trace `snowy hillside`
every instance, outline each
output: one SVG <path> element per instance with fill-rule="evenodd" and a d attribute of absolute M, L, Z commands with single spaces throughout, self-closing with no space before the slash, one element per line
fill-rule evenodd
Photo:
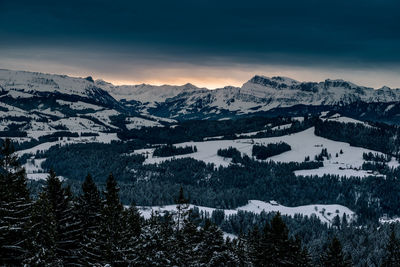
<path fill-rule="evenodd" d="M 332 205 L 323 205 L 319 204 L 294 207 L 287 207 L 279 204 L 274 201 L 267 202 L 256 200 L 250 200 L 247 205 L 232 210 L 228 209 L 224 209 L 225 216 L 236 214 L 239 211 L 245 211 L 257 214 L 261 213 L 263 211 L 268 213 L 271 212 L 279 212 L 283 215 L 292 216 L 292 217 L 296 214 L 300 214 L 304 216 L 316 216 L 324 223 L 331 224 L 334 217 L 338 215 L 341 219 L 345 213 L 349 222 L 355 219 L 355 213 L 346 207 L 334 204 Z M 161 214 L 167 211 L 172 212 L 176 211 L 176 205 L 168 205 L 164 206 L 140 207 L 139 208 L 141 215 L 145 218 L 150 218 L 152 212 L 157 212 Z M 190 205 L 191 208 L 197 207 L 200 212 L 208 213 L 211 217 L 212 212 L 217 209 L 207 207 Z"/>
<path fill-rule="evenodd" d="M 191 146 L 197 146 L 197 152 L 188 154 L 171 157 L 154 157 L 153 154 L 154 149 L 146 149 L 136 150 L 135 153 L 146 155 L 148 157 L 144 164 L 150 164 L 157 163 L 174 158 L 180 158 L 189 157 L 219 166 L 227 166 L 232 163 L 230 158 L 224 158 L 217 155 L 217 150 L 232 147 L 251 157 L 252 155 L 252 148 L 254 144 L 265 144 L 284 142 L 288 143 L 291 147 L 290 151 L 272 157 L 268 159 L 278 162 L 303 162 L 308 156 L 312 161 L 316 155 L 320 154 L 322 149 L 326 148 L 331 157 L 330 159 L 324 159 L 324 167 L 318 168 L 319 169 L 295 171 L 296 175 L 317 175 L 330 174 L 344 176 L 352 176 L 365 177 L 374 174 L 361 169 L 363 162 L 363 153 L 371 152 L 381 154 L 378 152 L 362 148 L 350 146 L 348 143 L 334 141 L 324 138 L 315 135 L 313 127 L 301 132 L 284 136 L 268 138 L 259 138 L 228 140 L 218 140 L 198 142 L 187 142 L 174 145 L 178 147 Z M 397 161 L 393 160 L 388 164 L 395 167 L 399 165 Z M 339 153 L 341 149 L 343 154 Z"/>

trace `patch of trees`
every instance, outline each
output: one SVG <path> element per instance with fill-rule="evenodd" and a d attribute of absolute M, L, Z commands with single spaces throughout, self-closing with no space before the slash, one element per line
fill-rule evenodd
<path fill-rule="evenodd" d="M 235 148 L 234 147 L 230 147 L 226 149 L 218 149 L 217 154 L 219 156 L 226 158 L 232 158 L 232 162 L 236 163 L 240 161 L 242 157 L 241 156 L 241 152 Z"/>
<path fill-rule="evenodd" d="M 332 121 L 327 121 L 317 120 L 315 124 L 315 134 L 322 137 L 337 141 L 346 142 L 353 146 L 356 146 L 378 151 L 395 156 L 397 156 L 399 149 L 399 144 L 400 140 L 396 137 L 400 132 L 399 128 L 395 126 L 384 125 L 380 125 L 380 127 L 374 127 L 368 126 L 358 123 L 343 123 Z"/>
<path fill-rule="evenodd" d="M 169 157 L 179 155 L 189 154 L 192 153 L 197 152 L 197 147 L 195 146 L 193 146 L 177 147 L 173 145 L 163 145 L 156 148 L 155 149 L 153 153 L 153 156 L 160 157 Z"/>
<path fill-rule="evenodd" d="M 331 157 L 331 154 L 328 153 L 327 148 L 323 148 L 319 154 L 315 155 L 315 160 L 318 161 L 324 161 L 325 157 L 328 161 Z"/>
<path fill-rule="evenodd" d="M 272 143 L 265 146 L 263 145 L 253 145 L 252 150 L 252 156 L 260 160 L 264 160 L 270 157 L 286 152 L 291 150 L 291 149 L 290 145 L 284 142 L 279 142 L 281 143 Z"/>
<path fill-rule="evenodd" d="M 364 151 L 363 155 L 363 159 L 367 161 L 384 162 L 382 163 L 389 162 L 391 160 L 391 156 L 389 155 L 374 153 L 370 152 L 366 153 Z"/>
<path fill-rule="evenodd" d="M 42 153 L 35 156 L 38 158 L 47 158 L 41 165 L 46 170 L 55 169 L 59 175 L 73 179 L 79 179 L 81 182 L 89 171 L 92 175 L 94 180 L 100 182 L 104 182 L 104 178 L 111 172 L 119 176 L 122 181 L 129 181 L 133 182 L 134 171 L 139 168 L 146 158 L 143 155 L 133 154 L 131 149 L 136 149 L 135 143 L 124 144 L 115 142 L 111 144 L 94 143 L 80 144 L 74 144 L 63 146 L 54 146 Z M 75 166 L 73 169 L 68 166 Z"/>
<path fill-rule="evenodd" d="M 83 137 L 99 136 L 99 134 L 94 132 L 81 132 L 80 136 Z"/>

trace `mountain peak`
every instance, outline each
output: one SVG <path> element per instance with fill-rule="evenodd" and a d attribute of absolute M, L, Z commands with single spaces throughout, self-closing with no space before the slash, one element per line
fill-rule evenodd
<path fill-rule="evenodd" d="M 260 75 L 256 75 L 248 81 L 250 82 L 248 83 L 256 84 L 268 87 L 276 88 L 277 89 L 281 89 L 286 88 L 295 84 L 298 84 L 298 81 L 295 80 L 287 77 L 280 76 L 276 76 L 272 77 L 272 78 Z"/>

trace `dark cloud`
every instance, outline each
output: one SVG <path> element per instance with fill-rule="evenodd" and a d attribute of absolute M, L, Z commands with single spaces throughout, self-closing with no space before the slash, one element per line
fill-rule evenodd
<path fill-rule="evenodd" d="M 82 0 L 78 1 L 34 1 L 0 0 L 0 46 L 25 47 L 37 46 L 86 48 L 101 51 L 107 50 L 118 51 L 127 55 L 140 55 L 144 57 L 158 54 L 184 61 L 203 60 L 216 57 L 239 62 L 275 62 L 293 64 L 337 63 L 350 64 L 398 64 L 400 60 L 400 1 L 375 0 L 351 1 L 347 0 L 325 1 L 315 0 L 309 1 L 291 0 L 269 1 L 238 1 L 178 0 L 123 1 L 119 0 L 107 1 Z"/>

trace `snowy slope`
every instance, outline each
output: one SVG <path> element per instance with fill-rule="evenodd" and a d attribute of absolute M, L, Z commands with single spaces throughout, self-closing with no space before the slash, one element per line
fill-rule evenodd
<path fill-rule="evenodd" d="M 79 137 L 71 138 L 73 137 L 63 138 L 59 138 L 58 141 L 42 143 L 34 147 L 28 149 L 22 150 L 17 151 L 16 153 L 19 157 L 25 154 L 35 154 L 38 152 L 45 151 L 49 149 L 51 147 L 57 145 L 63 146 L 68 144 L 85 143 L 96 143 L 94 142 L 103 143 L 111 143 L 111 141 L 115 141 L 119 140 L 116 134 L 114 133 L 100 133 L 99 136 L 87 136 Z"/>
<path fill-rule="evenodd" d="M 258 214 L 262 212 L 279 212 L 283 215 L 292 216 L 292 217 L 296 214 L 301 214 L 305 216 L 310 216 L 314 215 L 319 218 L 322 222 L 330 225 L 334 217 L 338 215 L 341 219 L 345 212 L 346 215 L 349 222 L 355 219 L 355 213 L 346 207 L 341 205 L 331 204 L 333 205 L 325 205 L 317 204 L 294 207 L 287 207 L 279 204 L 274 201 L 267 202 L 256 200 L 250 200 L 247 205 L 231 210 L 224 210 L 226 216 L 236 214 L 240 210 Z M 152 212 L 158 212 L 161 214 L 166 211 L 172 212 L 176 211 L 176 205 L 167 205 L 164 206 L 138 207 L 143 217 L 150 218 Z M 207 213 L 211 216 L 212 212 L 217 209 L 207 207 L 190 205 L 190 208 L 197 207 L 201 211 Z"/>
<path fill-rule="evenodd" d="M 199 117 L 200 113 L 203 117 L 221 115 L 228 112 L 238 115 L 259 112 L 265 112 L 273 109 L 282 108 L 286 108 L 298 105 L 315 106 L 342 106 L 361 101 L 368 103 L 375 102 L 387 103 L 400 101 L 400 90 L 396 89 L 390 89 L 386 87 L 376 90 L 372 88 L 360 86 L 341 80 L 327 80 L 318 83 L 314 82 L 299 82 L 289 78 L 283 77 L 272 77 L 272 78 L 256 75 L 241 87 L 226 87 L 213 90 L 205 90 L 197 91 L 193 93 L 181 94 L 167 100 L 159 105 L 164 114 L 167 109 L 169 117 Z"/>
<path fill-rule="evenodd" d="M 189 157 L 209 163 L 213 163 L 217 166 L 227 166 L 232 163 L 230 158 L 224 158 L 217 155 L 217 150 L 221 148 L 224 149 L 231 147 L 238 149 L 241 153 L 246 154 L 251 157 L 252 146 L 255 144 L 262 144 L 277 143 L 282 141 L 287 143 L 291 146 L 292 150 L 267 159 L 279 162 L 303 162 L 308 155 L 312 161 L 324 147 L 332 156 L 330 160 L 325 159 L 323 167 L 313 170 L 308 170 L 296 171 L 296 175 L 317 175 L 330 174 L 350 177 L 351 176 L 365 177 L 373 174 L 360 169 L 364 161 L 362 155 L 369 152 L 381 154 L 381 153 L 367 149 L 351 146 L 347 143 L 334 141 L 324 138 L 315 135 L 313 127 L 304 131 L 289 135 L 277 137 L 228 140 L 218 140 L 198 142 L 187 142 L 174 145 L 179 147 L 190 146 L 196 146 L 198 151 L 194 153 L 170 157 L 153 157 L 152 153 L 155 149 L 145 149 L 137 150 L 134 152 L 148 156 L 144 164 L 148 164 L 159 163 L 174 158 L 182 158 Z M 398 166 L 397 162 L 394 160 L 388 164 L 391 166 Z M 339 154 L 341 149 L 344 154 Z M 335 156 L 338 152 L 338 157 Z"/>
<path fill-rule="evenodd" d="M 75 111 L 91 109 L 98 111 L 102 108 L 122 110 L 168 118 L 188 119 L 193 118 L 227 118 L 237 115 L 269 111 L 273 109 L 286 108 L 298 105 L 315 106 L 341 106 L 362 101 L 368 103 L 376 102 L 388 103 L 385 113 L 391 111 L 394 106 L 388 106 L 400 100 L 400 90 L 383 87 L 376 90 L 372 88 L 360 86 L 341 80 L 327 80 L 320 82 L 301 82 L 285 77 L 268 77 L 256 75 L 240 87 L 228 86 L 213 90 L 197 87 L 191 84 L 154 86 L 146 84 L 117 86 L 102 80 L 93 81 L 90 77 L 86 78 L 79 78 L 63 75 L 47 74 L 22 71 L 0 70 L 0 103 L 4 98 L 9 98 L 22 100 L 40 96 L 45 97 L 52 95 L 60 106 L 67 107 Z M 49 116 L 54 109 L 38 108 L 43 114 L 46 109 Z M 61 110 L 57 116 L 66 115 Z M 75 97 L 73 101 L 65 98 Z"/>
<path fill-rule="evenodd" d="M 111 101 L 112 99 L 107 92 L 98 87 L 95 86 L 94 83 L 87 79 L 71 77 L 64 75 L 47 74 L 41 73 L 21 71 L 16 71 L 0 69 L 0 85 L 4 91 L 8 92 L 10 96 L 21 98 L 30 98 L 35 95 L 40 95 L 40 93 L 49 93 L 54 94 L 54 93 L 79 96 L 86 98 L 91 98 L 100 102 L 99 100 L 106 100 Z"/>
<path fill-rule="evenodd" d="M 139 101 L 144 103 L 149 102 L 151 103 L 156 102 L 164 102 L 166 99 L 174 97 L 182 93 L 188 92 L 192 92 L 197 91 L 201 89 L 189 83 L 180 86 L 170 85 L 164 85 L 158 86 L 146 84 L 132 85 L 128 85 L 116 86 L 106 82 L 102 80 L 96 80 L 95 84 L 106 89 L 114 98 L 119 100 L 124 99 L 128 101 L 133 100 Z"/>

